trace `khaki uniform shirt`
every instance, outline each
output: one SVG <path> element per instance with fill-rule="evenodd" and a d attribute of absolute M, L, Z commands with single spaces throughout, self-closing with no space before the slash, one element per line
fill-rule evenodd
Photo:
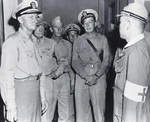
<path fill-rule="evenodd" d="M 20 28 L 19 28 L 18 32 L 15 33 L 8 37 L 8 39 L 4 42 L 2 50 L 1 70 L 1 87 L 2 97 L 7 107 L 7 109 L 16 107 L 15 98 L 14 77 L 15 78 L 24 78 L 32 76 L 36 76 L 42 73 L 41 67 L 39 63 L 40 58 L 39 56 L 37 47 L 35 45 L 36 38 L 32 35 L 31 38 Z M 44 82 L 44 79 L 42 78 L 43 80 L 40 82 Z"/>
<path fill-rule="evenodd" d="M 41 39 L 40 40 L 38 44 L 39 52 L 41 59 L 41 65 L 44 71 L 45 75 L 49 75 L 51 72 L 56 70 L 58 65 L 57 66 L 56 59 L 54 57 L 54 50 L 56 42 L 52 39 L 46 38 L 48 37 L 44 37 Z"/>
<path fill-rule="evenodd" d="M 109 65 L 109 55 L 110 55 L 108 43 L 106 37 L 97 33 L 95 33 L 91 36 L 86 35 L 88 34 L 83 34 L 83 35 L 78 37 L 75 41 L 73 45 L 73 56 L 72 65 L 76 72 L 81 78 L 85 78 L 88 75 L 93 75 L 98 74 L 96 75 L 101 76 L 107 72 L 107 69 Z M 92 47 L 90 45 L 87 41 L 86 39 L 89 39 L 91 41 L 98 51 L 98 54 L 96 54 Z M 99 54 L 102 54 L 103 59 L 101 60 L 99 56 Z"/>

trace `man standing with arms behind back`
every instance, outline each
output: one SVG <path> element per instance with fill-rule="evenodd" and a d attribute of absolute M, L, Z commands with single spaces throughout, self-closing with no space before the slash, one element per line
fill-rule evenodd
<path fill-rule="evenodd" d="M 106 74 L 109 64 L 109 48 L 107 40 L 105 36 L 99 34 L 94 31 L 95 25 L 96 20 L 97 22 L 98 16 L 98 15 L 96 11 L 92 9 L 87 9 L 82 11 L 81 11 L 78 17 L 78 21 L 81 23 L 84 28 L 86 32 L 86 33 L 81 36 L 77 37 L 73 45 L 73 54 L 72 65 L 76 73 L 75 97 L 76 107 L 76 121 L 79 122 L 92 122 L 90 101 L 91 100 L 95 122 L 104 122 L 105 103 L 106 85 Z"/>
<path fill-rule="evenodd" d="M 37 29 L 36 28 L 37 20 L 37 13 L 41 13 L 37 8 L 38 4 L 37 1 L 33 0 L 26 0 L 19 4 L 13 12 L 12 15 L 13 18 L 18 20 L 20 24 L 20 26 L 19 30 L 15 33 L 9 36 L 7 40 L 4 42 L 2 50 L 1 71 L 1 82 L 2 88 L 1 86 L 2 97 L 4 102 L 6 106 L 6 119 L 11 122 L 17 121 L 20 122 L 41 122 L 41 100 L 44 106 L 45 104 L 46 106 L 46 101 L 44 91 L 44 76 L 42 73 L 41 67 L 39 63 L 40 59 L 38 52 L 38 50 L 35 45 L 35 41 L 36 39 L 32 34 L 33 30 Z M 41 99 L 40 96 L 40 91 L 41 93 Z"/>
<path fill-rule="evenodd" d="M 116 60 L 115 65 L 116 76 L 114 90 L 114 122 L 149 122 L 150 120 L 150 93 L 149 89 L 150 81 L 150 49 L 149 45 L 145 39 L 143 33 L 147 22 L 148 14 L 148 13 L 144 5 L 137 3 L 131 3 L 122 10 L 121 14 L 116 16 L 120 16 L 120 26 L 119 30 L 121 38 L 126 39 L 127 43 L 123 49 L 122 53 L 119 54 L 119 58 Z"/>

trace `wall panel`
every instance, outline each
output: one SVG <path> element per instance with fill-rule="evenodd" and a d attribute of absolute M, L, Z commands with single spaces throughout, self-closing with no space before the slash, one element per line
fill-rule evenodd
<path fill-rule="evenodd" d="M 60 16 L 61 16 L 63 21 L 64 21 L 65 26 L 70 23 L 73 22 L 77 22 L 77 18 L 80 11 L 84 9 L 91 8 L 96 10 L 96 12 L 97 10 L 100 16 L 101 16 L 100 19 L 103 23 L 104 19 L 104 0 L 43 0 L 38 2 L 41 2 L 39 3 L 43 5 L 42 8 L 45 19 L 48 23 L 54 18 L 59 15 Z"/>

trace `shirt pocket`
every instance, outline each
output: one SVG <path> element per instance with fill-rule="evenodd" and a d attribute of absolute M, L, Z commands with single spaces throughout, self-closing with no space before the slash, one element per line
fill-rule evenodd
<path fill-rule="evenodd" d="M 33 57 L 34 56 L 32 51 L 25 51 L 24 54 L 25 57 L 30 58 L 28 57 Z"/>
<path fill-rule="evenodd" d="M 42 50 L 42 55 L 48 56 L 52 55 L 52 52 L 50 48 L 44 48 L 46 49 Z"/>
<path fill-rule="evenodd" d="M 91 60 L 91 56 L 90 53 L 91 55 L 91 50 L 86 48 L 83 49 L 79 51 L 81 52 L 78 52 L 80 59 L 85 62 L 89 62 Z"/>
<path fill-rule="evenodd" d="M 24 50 L 26 51 L 22 51 L 20 54 L 20 57 L 18 58 L 23 59 L 27 59 L 35 57 L 34 56 L 33 52 L 29 50 Z"/>

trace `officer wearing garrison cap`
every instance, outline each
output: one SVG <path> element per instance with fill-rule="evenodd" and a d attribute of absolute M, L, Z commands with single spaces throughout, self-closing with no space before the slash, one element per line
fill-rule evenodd
<path fill-rule="evenodd" d="M 64 30 L 62 21 L 60 16 L 58 16 L 52 20 L 51 24 L 51 28 L 50 28 L 53 33 L 52 39 L 56 42 L 55 46 L 54 47 L 54 58 L 56 59 L 57 63 L 57 67 L 55 71 L 50 74 L 51 78 L 53 79 L 54 89 L 53 104 L 52 102 L 51 116 L 53 120 L 53 118 L 55 109 L 57 101 L 58 101 L 58 113 L 59 115 L 58 122 L 70 122 L 69 113 L 69 105 L 70 87 L 70 81 L 73 82 L 74 82 L 74 77 L 73 72 L 71 69 L 71 43 L 66 40 L 65 41 L 62 37 L 63 30 Z"/>
<path fill-rule="evenodd" d="M 4 43 L 2 48 L 1 69 L 1 86 L 2 84 L 1 91 L 3 100 L 6 106 L 6 118 L 7 120 L 12 122 L 16 121 L 21 122 L 41 122 L 41 100 L 42 102 L 42 111 L 44 114 L 46 105 L 46 100 L 44 92 L 44 81 L 45 75 L 43 75 L 42 69 L 40 63 L 39 63 L 41 59 L 40 58 L 39 54 L 38 49 L 35 44 L 36 39 L 33 35 L 32 32 L 36 29 L 37 25 L 37 14 L 42 13 L 37 9 L 38 5 L 37 1 L 33 0 L 27 0 L 22 2 L 15 8 L 15 9 L 12 14 L 13 19 L 17 19 L 20 24 L 20 26 L 19 30 L 15 33 L 9 36 Z"/>
<path fill-rule="evenodd" d="M 104 122 L 105 103 L 106 83 L 106 74 L 109 64 L 109 48 L 108 43 L 106 37 L 95 32 L 94 27 L 95 29 L 95 24 L 98 19 L 98 15 L 96 11 L 92 9 L 88 9 L 81 11 L 78 16 L 78 20 L 82 25 L 84 28 L 86 33 L 76 38 L 76 39 L 73 45 L 73 54 L 72 65 L 76 73 L 75 97 L 76 107 L 76 121 L 79 122 L 90 122 L 92 121 L 92 117 L 91 110 L 92 109 L 93 109 L 94 114 L 94 120 L 97 122 Z M 92 106 L 93 108 L 90 107 L 90 101 L 91 99 Z"/>
<path fill-rule="evenodd" d="M 120 19 L 120 23 L 119 27 L 120 37 L 126 40 L 127 42 L 115 63 L 115 67 L 116 75 L 114 90 L 114 122 L 149 122 L 150 120 L 150 93 L 149 88 L 150 82 L 149 84 L 150 74 L 150 49 L 149 44 L 145 40 L 143 32 L 147 22 L 148 14 L 148 13 L 144 5 L 137 3 L 132 3 L 126 6 L 125 6 L 121 12 L 121 14 L 117 15 Z"/>

